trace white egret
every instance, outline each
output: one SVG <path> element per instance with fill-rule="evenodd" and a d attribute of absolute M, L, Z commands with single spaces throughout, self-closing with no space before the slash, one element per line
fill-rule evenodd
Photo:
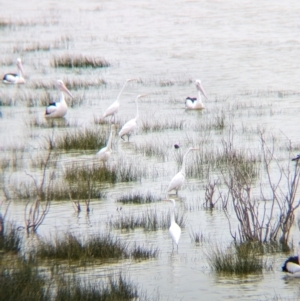
<path fill-rule="evenodd" d="M 137 125 L 137 121 L 139 117 L 138 102 L 138 100 L 139 98 L 147 96 L 148 95 L 138 95 L 135 100 L 136 104 L 136 117 L 130 120 L 124 124 L 119 133 L 119 136 L 124 140 L 123 136 L 127 135 L 129 141 L 130 136 L 135 129 L 136 129 Z"/>
<path fill-rule="evenodd" d="M 118 96 L 117 97 L 116 101 L 111 104 L 106 110 L 103 115 L 103 118 L 110 116 L 111 116 L 110 122 L 114 117 L 114 123 L 115 121 L 115 113 L 116 115 L 118 111 L 120 106 L 120 102 L 119 99 L 122 93 L 128 82 L 137 80 L 135 79 L 128 79 L 123 86 Z"/>
<path fill-rule="evenodd" d="M 192 147 L 187 150 L 183 157 L 182 166 L 181 170 L 174 176 L 170 182 L 168 187 L 167 192 L 168 193 L 173 190 L 177 191 L 176 192 L 176 196 L 178 193 L 178 191 L 184 183 L 185 181 L 185 169 L 186 159 L 189 152 L 194 150 L 198 150 L 198 148 L 194 148 Z"/>
<path fill-rule="evenodd" d="M 300 242 L 298 245 L 298 256 L 294 256 L 290 257 L 287 259 L 282 267 L 282 271 L 287 272 L 288 272 L 290 276 L 296 277 L 300 277 Z"/>
<path fill-rule="evenodd" d="M 24 75 L 24 71 L 21 60 L 19 57 L 17 60 L 18 73 L 8 73 L 4 75 L 3 79 L 3 83 L 8 84 L 24 84 L 25 82 Z"/>
<path fill-rule="evenodd" d="M 73 97 L 70 91 L 67 89 L 62 80 L 57 80 L 57 86 L 60 91 L 60 101 L 51 103 L 46 108 L 45 117 L 50 118 L 60 118 L 65 116 L 67 112 L 68 107 L 65 101 L 64 92 L 68 94 L 72 99 Z"/>
<path fill-rule="evenodd" d="M 173 199 L 168 199 L 164 201 L 166 201 L 170 202 L 173 205 L 170 214 L 170 222 L 169 233 L 172 239 L 173 251 L 174 249 L 174 243 L 175 243 L 177 247 L 177 252 L 178 250 L 178 245 L 181 235 L 181 229 L 179 225 L 175 222 L 175 200 Z"/>
<path fill-rule="evenodd" d="M 98 160 L 103 162 L 104 166 L 109 159 L 111 155 L 112 151 L 111 144 L 112 146 L 112 138 L 115 133 L 116 127 L 116 125 L 114 124 L 112 124 L 110 133 L 108 141 L 106 146 L 101 149 L 97 152 L 96 156 Z"/>
<path fill-rule="evenodd" d="M 186 110 L 187 109 L 193 109 L 195 110 L 204 109 L 205 107 L 201 99 L 201 93 L 207 100 L 207 96 L 203 88 L 200 80 L 198 79 L 194 82 L 196 82 L 196 87 L 198 91 L 198 96 L 197 98 L 193 97 L 187 97 L 185 101 Z"/>

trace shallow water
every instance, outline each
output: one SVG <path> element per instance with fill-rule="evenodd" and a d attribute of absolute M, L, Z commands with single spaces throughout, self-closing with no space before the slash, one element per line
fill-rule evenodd
<path fill-rule="evenodd" d="M 41 91 L 29 87 L 36 81 L 51 82 L 59 78 L 82 79 L 103 78 L 108 85 L 72 91 L 76 99 L 83 97 L 83 104 L 69 109 L 66 119 L 76 127 L 96 127 L 93 117 L 100 117 L 108 106 L 114 101 L 126 79 L 139 78 L 138 82 L 129 84 L 122 96 L 118 119 L 122 123 L 134 117 L 136 111 L 134 99 L 139 94 L 148 94 L 147 98 L 141 99 L 139 103 L 141 122 L 152 119 L 184 121 L 184 130 L 168 130 L 156 133 L 140 133 L 132 136 L 130 143 L 125 143 L 116 136 L 112 161 L 117 162 L 118 158 L 126 158 L 142 165 L 147 175 L 140 181 L 126 184 L 118 183 L 105 189 L 106 198 L 91 202 L 91 213 L 75 213 L 70 202 L 52 202 L 48 216 L 37 232 L 43 237 L 70 230 L 84 235 L 108 231 L 109 220 L 117 219 L 120 214 L 139 214 L 151 208 L 166 213 L 170 206 L 159 202 L 149 205 L 123 205 L 121 213 L 117 209 L 121 205 L 115 202 L 118 196 L 133 191 L 150 191 L 163 199 L 169 181 L 178 170 L 173 144 L 177 142 L 187 148 L 188 140 L 193 141 L 208 136 L 209 142 L 204 148 L 220 149 L 222 139 L 227 139 L 229 126 L 233 125 L 240 135 L 235 138 L 235 146 L 243 146 L 254 152 L 260 152 L 256 129 L 260 128 L 279 139 L 278 147 L 291 142 L 295 150 L 299 143 L 298 125 L 299 121 L 299 49 L 300 3 L 296 1 L 265 1 L 258 3 L 251 1 L 177 1 L 173 2 L 149 1 L 73 1 L 71 5 L 55 1 L 31 1 L 19 3 L 1 3 L 0 19 L 20 25 L 0 28 L 1 44 L 0 74 L 15 70 L 14 60 L 18 57 L 22 57 L 27 83 L 22 87 L 0 85 L 0 95 L 9 95 L 13 98 L 20 93 L 36 93 L 38 98 Z M 285 278 L 280 269 L 285 255 L 273 255 L 273 270 L 259 275 L 240 277 L 219 276 L 210 270 L 205 255 L 210 246 L 204 242 L 197 247 L 190 238 L 191 231 L 201 231 L 205 236 L 228 245 L 231 239 L 226 218 L 221 210 L 207 211 L 203 207 L 206 178 L 196 179 L 191 178 L 180 193 L 177 202 L 177 211 L 185 212 L 186 226 L 183 230 L 178 253 L 172 253 L 172 245 L 167 231 L 144 232 L 138 229 L 132 232 L 114 231 L 121 239 L 159 248 L 160 254 L 157 259 L 139 263 L 123 262 L 88 271 L 92 278 L 112 272 L 122 271 L 128 273 L 133 282 L 150 295 L 159 295 L 162 300 L 251 300 L 272 299 L 275 295 L 296 300 L 298 294 L 298 280 Z M 15 105 L 1 107 L 2 116 L 0 123 L 1 156 L 13 158 L 12 148 L 25 148 L 22 167 L 9 174 L 10 184 L 30 180 L 24 170 L 32 174 L 30 156 L 38 156 L 42 152 L 43 140 L 53 132 L 51 128 L 28 127 L 28 120 L 35 118 L 43 119 L 44 107 L 39 106 L 29 107 L 17 98 Z M 79 69 L 53 68 L 50 63 L 53 56 L 66 53 L 90 55 L 96 57 L 102 57 L 112 63 L 111 67 L 100 69 Z M 199 77 L 209 98 L 205 103 L 206 109 L 201 112 L 189 112 L 184 110 L 184 97 L 197 95 L 194 82 Z M 165 160 L 155 157 L 149 158 L 135 152 L 135 147 L 147 143 L 162 144 L 167 155 Z M 225 115 L 226 131 L 198 131 L 197 127 L 221 115 Z M 12 202 L 7 218 L 23 225 L 25 201 L 20 200 Z M 64 154 L 60 167 L 76 160 L 92 160 L 92 152 L 77 152 Z M 35 43 L 52 43 L 63 40 L 58 47 L 47 51 L 28 51 L 21 50 Z M 286 149 L 281 149 L 278 155 L 281 160 L 289 158 Z M 296 225 L 291 239 L 299 239 Z M 66 129 L 56 128 L 55 136 Z M 50 90 L 54 98 L 57 92 Z"/>

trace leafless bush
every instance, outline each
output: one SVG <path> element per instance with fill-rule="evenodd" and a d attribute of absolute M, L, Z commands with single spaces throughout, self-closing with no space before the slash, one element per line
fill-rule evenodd
<path fill-rule="evenodd" d="M 264 169 L 264 176 L 265 182 L 259 184 L 259 196 L 252 196 L 252 192 L 255 188 L 253 178 L 240 170 L 239 165 L 232 165 L 228 167 L 227 174 L 223 174 L 225 184 L 229 190 L 228 194 L 229 198 L 232 202 L 235 215 L 238 221 L 238 230 L 235 232 L 232 228 L 228 211 L 224 210 L 229 222 L 230 231 L 233 238 L 242 242 L 249 241 L 269 242 L 276 241 L 286 244 L 288 240 L 291 228 L 293 224 L 295 216 L 295 210 L 299 207 L 300 203 L 296 199 L 296 195 L 300 178 L 300 172 L 298 161 L 292 169 L 289 163 L 285 168 L 275 157 L 274 141 L 273 139 L 271 147 L 268 147 L 263 133 L 260 133 L 260 137 L 262 153 L 262 162 Z M 279 171 L 276 174 L 274 168 Z M 226 196 L 221 197 L 226 198 Z"/>
<path fill-rule="evenodd" d="M 45 161 L 43 162 L 42 173 L 42 177 L 40 181 L 39 181 L 34 177 L 30 174 L 26 172 L 27 175 L 33 180 L 36 191 L 36 198 L 34 202 L 29 201 L 26 205 L 24 215 L 25 222 L 25 226 L 27 233 L 36 232 L 38 228 L 43 222 L 50 209 L 50 204 L 51 190 L 53 187 L 53 183 L 55 175 L 53 170 L 48 175 L 47 173 L 49 165 L 52 159 L 52 149 L 50 145 Z"/>

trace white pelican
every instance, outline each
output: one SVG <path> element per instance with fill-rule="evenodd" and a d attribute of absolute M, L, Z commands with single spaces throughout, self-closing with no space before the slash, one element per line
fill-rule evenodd
<path fill-rule="evenodd" d="M 174 249 L 174 243 L 175 243 L 177 247 L 177 252 L 178 250 L 178 246 L 179 240 L 181 236 L 181 229 L 179 225 L 175 222 L 175 212 L 174 214 L 175 208 L 175 200 L 173 199 L 168 199 L 164 201 L 166 201 L 170 202 L 173 206 L 173 207 L 170 213 L 170 222 L 169 233 L 172 239 L 173 251 Z"/>
<path fill-rule="evenodd" d="M 138 95 L 135 100 L 136 104 L 136 117 L 130 120 L 124 124 L 119 133 L 119 136 L 124 140 L 123 136 L 127 135 L 129 142 L 129 138 L 133 131 L 136 129 L 137 125 L 137 121 L 139 117 L 138 102 L 138 100 L 139 98 L 147 96 L 148 95 Z"/>
<path fill-rule="evenodd" d="M 50 118 L 60 118 L 65 116 L 68 108 L 64 97 L 64 92 L 68 94 L 72 99 L 73 97 L 70 91 L 67 89 L 62 80 L 57 80 L 57 85 L 60 91 L 60 101 L 51 103 L 46 108 L 45 117 Z"/>
<path fill-rule="evenodd" d="M 185 181 L 185 169 L 186 159 L 189 152 L 195 150 L 200 150 L 197 148 L 190 147 L 184 155 L 183 157 L 182 166 L 181 170 L 174 176 L 170 182 L 168 187 L 167 192 L 168 193 L 173 190 L 177 191 L 176 192 L 176 196 L 178 193 L 178 191 L 184 183 Z"/>
<path fill-rule="evenodd" d="M 8 73 L 4 75 L 3 79 L 3 83 L 8 84 L 24 84 L 25 82 L 24 75 L 24 71 L 21 60 L 19 57 L 17 60 L 18 73 Z"/>
<path fill-rule="evenodd" d="M 203 88 L 200 80 L 198 79 L 194 82 L 196 82 L 196 87 L 198 91 L 198 96 L 197 98 L 191 97 L 187 97 L 185 101 L 186 110 L 187 109 L 193 109 L 195 110 L 200 109 L 204 109 L 205 107 L 201 99 L 201 93 L 207 100 L 207 96 Z"/>
<path fill-rule="evenodd" d="M 288 275 L 295 277 L 300 277 L 300 244 L 299 242 L 298 249 L 298 256 L 294 256 L 290 257 L 287 259 L 282 267 L 282 271 L 290 273 Z"/>
<path fill-rule="evenodd" d="M 106 147 L 104 147 L 97 152 L 96 156 L 98 160 L 103 162 L 104 166 L 109 159 L 111 155 L 112 151 L 111 145 L 112 143 L 112 138 L 115 133 L 116 127 L 116 125 L 114 124 L 112 124 L 110 133 L 108 141 Z"/>
<path fill-rule="evenodd" d="M 115 121 L 115 113 L 116 115 L 119 109 L 120 103 L 119 99 L 124 89 L 128 82 L 136 80 L 137 79 L 128 79 L 123 86 L 115 102 L 112 103 L 106 110 L 103 115 L 103 119 L 104 118 L 108 116 L 111 116 L 110 122 L 114 117 L 114 123 Z"/>

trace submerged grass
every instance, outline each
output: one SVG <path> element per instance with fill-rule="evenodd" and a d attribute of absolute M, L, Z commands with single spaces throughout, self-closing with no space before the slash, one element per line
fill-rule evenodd
<path fill-rule="evenodd" d="M 31 264 L 17 261 L 13 264 L 2 266 L 0 268 L 0 299 L 10 301 L 20 300 L 41 301 L 51 300 L 51 296 L 49 290 L 47 290 L 46 283 L 45 279 L 39 274 L 37 266 L 32 266 Z"/>
<path fill-rule="evenodd" d="M 158 248 L 153 248 L 147 249 L 141 246 L 139 246 L 135 244 L 135 245 L 132 251 L 131 252 L 131 257 L 136 260 L 146 259 L 155 258 L 157 257 L 159 252 Z"/>
<path fill-rule="evenodd" d="M 150 119 L 143 120 L 142 123 L 141 130 L 146 133 L 151 132 L 159 132 L 165 130 L 182 130 L 186 121 L 182 119 L 183 120 L 170 119 L 164 120 L 166 119 L 154 120 L 152 119 L 154 118 L 148 118 Z"/>
<path fill-rule="evenodd" d="M 148 210 L 139 215 L 128 215 L 120 214 L 115 221 L 109 221 L 108 224 L 115 229 L 128 230 L 126 231 L 134 230 L 137 228 L 143 228 L 144 231 L 156 231 L 160 229 L 168 229 L 170 225 L 170 213 L 163 213 L 159 216 L 156 210 Z M 175 213 L 175 219 L 178 225 L 182 228 L 184 228 L 186 222 L 184 213 L 178 214 L 180 213 Z"/>
<path fill-rule="evenodd" d="M 101 165 L 95 164 L 91 166 L 83 165 L 80 166 L 76 164 L 74 164 L 70 167 L 66 168 L 65 173 L 65 178 L 68 182 L 73 183 L 78 183 L 82 181 L 86 181 L 88 179 L 93 182 L 103 182 L 116 183 L 118 178 L 118 174 L 116 170 L 112 169 L 112 170 L 107 168 L 107 167 Z"/>
<path fill-rule="evenodd" d="M 86 300 L 90 301 L 97 300 L 105 300 L 110 301 L 117 300 L 124 301 L 137 300 L 137 299 L 141 300 L 136 287 L 130 282 L 120 274 L 118 279 L 110 277 L 108 283 L 109 284 L 97 283 L 92 284 L 92 283 L 88 281 L 81 281 L 74 279 L 62 280 L 58 287 L 56 296 L 55 301 L 81 301 Z"/>
<path fill-rule="evenodd" d="M 77 129 L 73 131 L 68 131 L 64 133 L 60 136 L 55 139 L 55 148 L 59 149 L 70 150 L 78 149 L 83 150 L 96 150 L 100 149 L 106 145 L 106 141 L 108 136 L 108 130 L 102 131 L 104 130 L 100 128 L 98 129 L 84 128 L 82 129 Z"/>
<path fill-rule="evenodd" d="M 76 68 L 89 68 L 87 67 L 96 68 L 100 68 L 112 66 L 111 65 L 106 59 L 102 58 L 97 58 L 89 56 L 64 54 L 66 55 L 57 56 L 53 56 L 52 60 L 51 61 L 51 66 L 57 68 L 57 67 Z"/>
<path fill-rule="evenodd" d="M 209 252 L 207 256 L 209 263 L 212 269 L 219 273 L 239 274 L 260 273 L 262 272 L 264 266 L 263 262 L 262 255 L 260 248 L 257 248 L 257 243 L 250 243 L 237 244 L 233 244 L 224 251 L 219 245 L 210 248 Z"/>
<path fill-rule="evenodd" d="M 1 213 L 0 215 L 0 226 L 1 230 L 0 237 L 0 250 L 2 250 L 5 252 L 9 252 L 18 253 L 21 249 L 22 239 L 21 241 L 20 233 L 17 229 L 15 225 L 11 224 L 7 225 L 8 224 L 4 224 L 4 222 L 1 218 Z"/>
<path fill-rule="evenodd" d="M 150 191 L 148 191 L 146 195 L 143 194 L 139 192 L 136 192 L 125 195 L 122 195 L 119 199 L 118 197 L 117 202 L 119 202 L 123 204 L 143 204 L 156 202 L 160 201 L 160 197 L 155 197 L 157 196 L 152 195 Z"/>

